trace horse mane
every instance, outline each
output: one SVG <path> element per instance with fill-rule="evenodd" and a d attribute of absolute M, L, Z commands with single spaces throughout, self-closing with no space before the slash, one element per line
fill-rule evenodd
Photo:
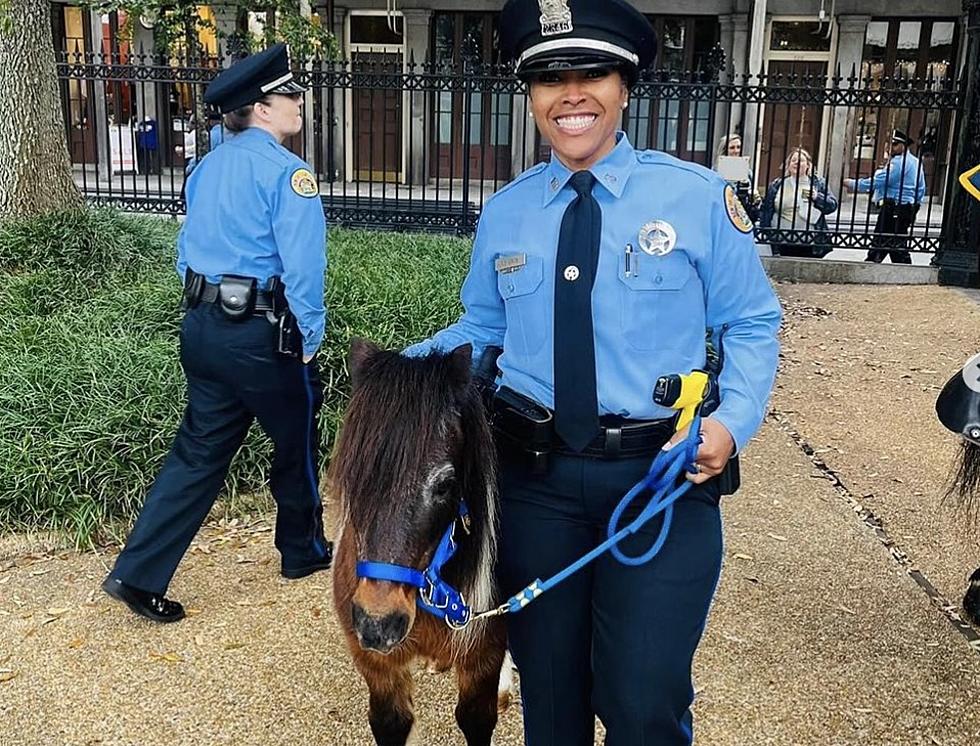
<path fill-rule="evenodd" d="M 395 352 L 378 350 L 366 357 L 360 365 L 328 473 L 329 484 L 341 501 L 341 523 L 367 527 L 390 515 L 393 497 L 412 494 L 418 487 L 414 480 L 430 467 L 431 452 L 449 435 L 445 428 L 459 426 L 461 440 L 454 460 L 457 481 L 471 515 L 471 533 L 455 532 L 459 550 L 445 570 L 446 579 L 460 589 L 475 610 L 487 609 L 494 600 L 493 566 L 495 559 L 497 518 L 495 448 L 479 392 L 467 373 L 463 379 L 451 353 L 434 352 L 422 357 L 408 357 Z"/>

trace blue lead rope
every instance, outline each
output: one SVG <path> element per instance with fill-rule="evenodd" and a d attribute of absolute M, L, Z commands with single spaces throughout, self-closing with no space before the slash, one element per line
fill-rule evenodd
<path fill-rule="evenodd" d="M 603 554 L 608 551 L 621 563 L 628 566 L 639 566 L 652 560 L 661 550 L 668 536 L 673 516 L 673 504 L 690 489 L 693 483 L 681 477 L 684 471 L 695 473 L 694 464 L 700 442 L 700 415 L 696 415 L 690 425 L 688 437 L 671 448 L 658 453 L 645 476 L 620 501 L 609 520 L 606 541 L 559 572 L 546 580 L 537 579 L 498 607 L 487 611 L 473 612 L 467 604 L 462 594 L 441 577 L 442 568 L 454 555 L 457 549 L 455 537 L 456 519 L 447 528 L 429 564 L 424 571 L 396 564 L 366 561 L 356 562 L 357 577 L 407 584 L 418 589 L 417 606 L 443 620 L 454 629 L 463 629 L 472 621 L 508 613 L 517 613 L 543 594 Z M 617 545 L 626 538 L 636 533 L 659 513 L 663 513 L 663 521 L 657 538 L 649 550 L 637 557 L 627 556 Z M 619 528 L 623 515 L 639 496 L 646 492 L 651 493 L 650 499 L 639 514 L 625 527 Z M 464 530 L 469 534 L 469 514 L 465 501 L 461 501 L 458 519 Z"/>

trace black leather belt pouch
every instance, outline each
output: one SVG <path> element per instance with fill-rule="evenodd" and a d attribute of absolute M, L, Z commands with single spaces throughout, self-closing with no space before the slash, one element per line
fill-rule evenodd
<path fill-rule="evenodd" d="M 286 310 L 276 321 L 278 334 L 277 339 L 277 352 L 288 357 L 297 358 L 301 357 L 302 353 L 302 338 L 295 317 L 290 311 Z"/>
<path fill-rule="evenodd" d="M 255 304 L 257 283 L 255 278 L 243 277 L 231 275 L 224 275 L 221 280 L 219 288 L 220 307 L 226 317 L 234 321 L 241 321 L 249 317 L 253 314 Z"/>
<path fill-rule="evenodd" d="M 553 444 L 553 417 L 550 411 L 533 400 L 506 387 L 500 387 L 494 397 L 491 423 L 494 428 L 502 433 L 526 450 L 541 453 L 551 452 Z"/>

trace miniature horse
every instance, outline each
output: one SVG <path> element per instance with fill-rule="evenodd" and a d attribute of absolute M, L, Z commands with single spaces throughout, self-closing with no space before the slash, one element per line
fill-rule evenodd
<path fill-rule="evenodd" d="M 334 603 L 353 658 L 370 691 L 369 722 L 376 742 L 383 746 L 403 746 L 413 727 L 411 664 L 418 658 L 427 659 L 441 671 L 456 668 L 459 692 L 455 716 L 469 746 L 489 746 L 500 708 L 506 707 L 510 687 L 501 680 L 506 644 L 505 628 L 499 619 L 474 622 L 459 632 L 416 606 L 417 590 L 404 584 L 356 577 L 356 562 L 366 560 L 424 569 L 448 526 L 456 519 L 461 499 L 466 500 L 472 527 L 469 534 L 457 530 L 458 552 L 444 568 L 444 578 L 461 591 L 473 610 L 491 609 L 496 590 L 493 572 L 496 537 L 495 449 L 478 390 L 471 379 L 471 348 L 467 344 L 450 354 L 436 353 L 413 359 L 361 340 L 352 341 L 349 365 L 353 389 L 327 479 L 342 508 L 334 567 Z"/>

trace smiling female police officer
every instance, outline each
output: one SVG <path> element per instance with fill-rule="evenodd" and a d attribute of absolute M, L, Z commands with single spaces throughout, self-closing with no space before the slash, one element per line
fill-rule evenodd
<path fill-rule="evenodd" d="M 181 361 L 187 380 L 188 403 L 176 439 L 123 550 L 102 588 L 138 614 L 158 622 L 174 622 L 184 617 L 182 605 L 163 597 L 178 564 L 209 511 L 223 483 L 231 462 L 255 418 L 276 446 L 270 478 L 277 509 L 275 541 L 282 558 L 282 576 L 296 579 L 330 566 L 332 547 L 324 540 L 317 474 L 318 418 L 323 393 L 314 357 L 324 335 L 325 220 L 316 180 L 305 163 L 281 144 L 302 129 L 302 87 L 292 77 L 285 45 L 280 44 L 242 60 L 220 74 L 207 89 L 205 101 L 220 108 L 236 137 L 203 158 L 188 180 L 188 214 L 178 240 L 177 269 L 185 279 L 186 314 L 181 329 Z"/>
<path fill-rule="evenodd" d="M 611 512 L 622 495 L 644 476 L 652 458 L 670 436 L 672 412 L 652 402 L 657 377 L 706 366 L 706 328 L 723 348 L 724 365 L 719 378 L 721 403 L 704 422 L 693 489 L 676 505 L 669 537 L 659 556 L 645 565 L 627 568 L 607 554 L 508 619 L 510 645 L 521 676 L 526 742 L 531 746 L 583 746 L 593 744 L 594 714 L 606 725 L 608 746 L 691 743 L 692 662 L 719 575 L 722 550 L 718 479 L 734 450 L 745 446 L 762 421 L 776 370 L 780 307 L 760 264 L 749 220 L 730 186 L 710 170 L 657 152 L 635 150 L 619 127 L 637 71 L 653 63 L 657 41 L 648 21 L 624 0 L 509 0 L 500 19 L 502 49 L 527 83 L 534 122 L 553 148 L 550 163 L 535 166 L 495 194 L 484 207 L 461 297 L 466 311 L 458 322 L 408 351 L 410 355 L 472 343 L 478 357 L 489 344 L 503 347 L 496 407 L 523 401 L 527 410 L 553 414 L 555 432 L 546 464 L 539 455 L 531 465 L 523 451 L 541 451 L 540 427 L 495 419 L 501 445 L 499 577 L 505 597 L 558 571 L 604 540 Z M 622 547 L 633 556 L 649 547 L 661 525 L 655 520 Z"/>

